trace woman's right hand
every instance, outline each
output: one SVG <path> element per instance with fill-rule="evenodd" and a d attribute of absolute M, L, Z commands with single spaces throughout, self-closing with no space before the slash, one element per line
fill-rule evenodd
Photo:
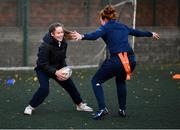
<path fill-rule="evenodd" d="M 158 33 L 154 32 L 152 32 L 153 36 L 152 34 L 152 38 L 156 40 L 160 39 L 160 35 Z"/>
<path fill-rule="evenodd" d="M 63 74 L 61 70 L 56 70 L 55 75 L 56 75 L 58 80 L 63 81 L 67 80 L 69 78 L 65 77 L 65 76 L 64 72 Z"/>

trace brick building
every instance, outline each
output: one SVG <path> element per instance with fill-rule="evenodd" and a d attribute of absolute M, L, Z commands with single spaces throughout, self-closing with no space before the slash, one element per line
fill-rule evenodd
<path fill-rule="evenodd" d="M 28 33 L 24 32 L 23 28 L 25 12 L 23 2 L 26 0 L 0 0 L 0 57 L 1 61 L 0 63 L 0 67 L 21 66 L 26 65 L 24 60 L 28 61 L 28 66 L 33 66 L 35 63 L 37 51 L 38 45 L 39 47 L 39 42 L 42 37 L 47 29 L 47 27 L 50 23 L 60 21 L 67 27 L 73 30 L 76 29 L 81 33 L 90 31 L 95 30 L 97 26 L 99 26 L 98 12 L 102 9 L 107 2 L 114 4 L 118 3 L 125 0 L 29 0 L 29 4 L 25 6 L 29 6 L 28 21 Z M 136 26 L 140 29 L 146 30 L 153 31 L 160 33 L 161 39 L 158 41 L 153 41 L 146 38 L 136 38 L 135 43 L 135 51 L 138 63 L 180 63 L 180 28 L 179 30 L 180 22 L 180 0 L 137 0 L 137 5 Z M 79 63 L 90 64 L 93 62 L 97 63 L 96 59 L 91 54 L 101 51 L 102 45 L 104 45 L 102 41 L 100 40 L 95 42 L 99 44 L 84 44 L 79 42 L 80 46 L 78 47 L 74 44 L 69 44 L 69 48 L 67 60 L 70 65 L 78 65 Z M 28 43 L 26 50 L 25 47 L 24 35 L 27 34 L 28 38 L 27 37 Z M 129 11 L 124 8 L 123 9 L 124 12 Z M 133 17 L 128 15 L 127 15 L 127 17 Z M 91 53 L 86 53 L 89 51 Z M 81 59 L 81 61 L 77 60 Z"/>
<path fill-rule="evenodd" d="M 104 0 L 29 0 L 29 26 L 46 26 L 55 21 L 60 21 L 67 26 L 76 26 L 74 27 L 83 26 L 98 26 L 98 21 L 97 16 L 99 11 L 105 4 Z M 137 0 L 137 26 L 178 26 L 180 23 L 180 0 L 170 0 L 172 1 L 166 0 Z M 22 6 L 22 0 L 0 0 L 0 26 L 21 26 L 22 24 L 23 9 Z M 120 0 L 111 0 L 113 4 L 118 3 Z"/>

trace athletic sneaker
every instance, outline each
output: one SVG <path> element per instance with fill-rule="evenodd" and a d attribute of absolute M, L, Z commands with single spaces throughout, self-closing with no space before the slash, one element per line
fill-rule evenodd
<path fill-rule="evenodd" d="M 108 114 L 108 112 L 107 108 L 105 108 L 100 110 L 96 113 L 95 114 L 93 117 L 93 119 L 98 120 L 98 119 L 102 119 L 104 116 Z"/>
<path fill-rule="evenodd" d="M 94 110 L 90 107 L 86 105 L 88 104 L 84 103 L 80 103 L 80 105 L 76 105 L 76 110 L 79 111 L 83 111 L 92 112 Z"/>
<path fill-rule="evenodd" d="M 25 108 L 24 113 L 24 114 L 31 115 L 32 115 L 32 111 L 35 110 L 32 106 L 29 105 Z"/>
<path fill-rule="evenodd" d="M 120 110 L 118 112 L 119 116 L 124 117 L 126 117 L 126 113 L 125 110 L 118 109 Z"/>

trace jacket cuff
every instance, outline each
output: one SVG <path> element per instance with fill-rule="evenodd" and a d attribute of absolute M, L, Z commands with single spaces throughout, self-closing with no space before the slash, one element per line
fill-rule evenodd
<path fill-rule="evenodd" d="M 81 34 L 82 39 L 80 40 L 84 40 L 85 35 L 83 34 Z"/>

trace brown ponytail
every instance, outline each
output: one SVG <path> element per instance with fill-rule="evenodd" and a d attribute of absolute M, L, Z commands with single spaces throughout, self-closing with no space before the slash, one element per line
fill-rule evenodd
<path fill-rule="evenodd" d="M 100 16 L 104 21 L 104 19 L 111 20 L 111 19 L 116 20 L 118 17 L 118 15 L 115 9 L 112 5 L 106 5 L 108 6 L 104 6 L 106 7 L 100 11 Z"/>

